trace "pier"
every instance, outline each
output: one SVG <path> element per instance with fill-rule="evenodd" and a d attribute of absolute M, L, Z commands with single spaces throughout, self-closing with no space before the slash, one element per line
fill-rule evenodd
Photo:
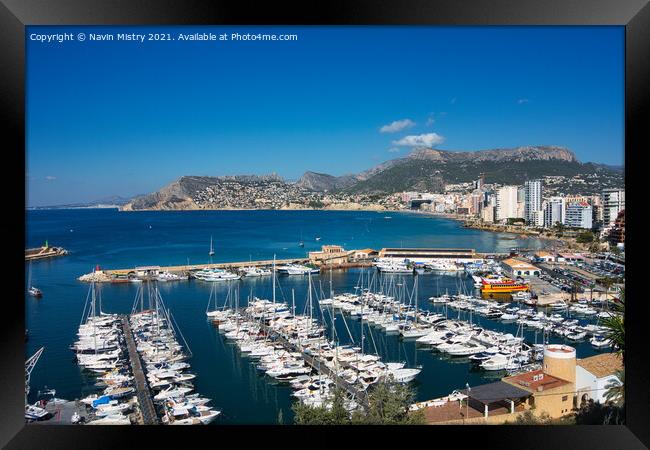
<path fill-rule="evenodd" d="M 340 377 L 323 362 L 316 357 L 303 352 L 284 338 L 284 337 L 265 324 L 261 324 L 262 329 L 275 341 L 283 345 L 287 351 L 296 352 L 300 352 L 303 359 L 312 369 L 329 377 L 334 380 L 337 386 L 351 394 L 355 400 L 365 408 L 369 407 L 367 392 L 358 389 L 348 382 Z"/>
<path fill-rule="evenodd" d="M 135 380 L 135 385 L 139 407 L 142 416 L 142 420 L 145 425 L 155 425 L 159 423 L 157 415 L 155 411 L 147 381 L 143 371 L 139 355 L 136 348 L 131 329 L 127 316 L 122 316 L 122 325 L 130 360 L 132 370 Z"/>
<path fill-rule="evenodd" d="M 25 261 L 28 261 L 42 259 L 59 256 L 67 255 L 68 251 L 60 247 L 50 247 L 46 244 L 45 246 L 36 248 L 28 249 L 25 250 Z"/>
<path fill-rule="evenodd" d="M 236 269 L 246 267 L 265 267 L 273 265 L 274 260 L 260 260 L 256 261 L 233 262 L 219 263 L 196 264 L 188 265 L 166 266 L 152 266 L 140 268 L 114 269 L 104 269 L 103 272 L 108 275 L 124 275 L 135 274 L 140 271 L 147 270 L 151 270 L 166 271 L 174 273 L 188 273 L 195 270 L 219 268 L 220 269 Z M 274 261 L 276 265 L 295 264 L 304 264 L 310 261 L 306 258 L 295 258 L 291 259 L 283 259 Z"/>

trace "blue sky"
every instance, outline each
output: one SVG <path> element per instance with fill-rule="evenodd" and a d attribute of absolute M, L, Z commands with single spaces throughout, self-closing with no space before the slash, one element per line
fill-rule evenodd
<path fill-rule="evenodd" d="M 614 27 L 221 27 L 29 27 L 27 34 L 27 171 L 28 205 L 34 206 L 93 200 L 112 195 L 128 196 L 154 191 L 182 175 L 261 174 L 275 172 L 289 179 L 297 179 L 306 169 L 340 175 L 362 171 L 388 159 L 406 155 L 416 144 L 431 144 L 440 149 L 458 151 L 533 145 L 557 145 L 569 147 L 580 160 L 619 165 L 623 163 L 624 136 L 624 28 Z M 30 40 L 31 33 L 111 33 L 192 33 L 197 32 L 298 34 L 297 42 L 226 41 L 64 42 L 44 43 Z"/>

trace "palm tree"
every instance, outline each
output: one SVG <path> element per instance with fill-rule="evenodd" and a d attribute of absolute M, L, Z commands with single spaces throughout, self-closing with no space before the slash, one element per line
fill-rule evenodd
<path fill-rule="evenodd" d="M 608 330 L 606 333 L 606 338 L 611 340 L 616 347 L 618 352 L 621 356 L 624 364 L 625 360 L 625 328 L 624 324 L 625 306 L 625 292 L 623 287 L 620 292 L 618 303 L 613 303 L 612 308 L 613 312 L 620 313 L 602 319 L 601 324 Z"/>
<path fill-rule="evenodd" d="M 616 374 L 617 379 L 613 379 L 607 383 L 606 387 L 607 391 L 605 392 L 604 396 L 607 401 L 611 401 L 615 406 L 621 407 L 623 406 L 625 397 L 624 390 L 624 383 L 625 373 L 624 368 L 617 371 Z"/>
<path fill-rule="evenodd" d="M 605 277 L 600 280 L 600 284 L 605 287 L 605 301 L 607 302 L 608 300 L 608 296 L 609 290 L 614 283 L 613 279 L 609 277 Z"/>

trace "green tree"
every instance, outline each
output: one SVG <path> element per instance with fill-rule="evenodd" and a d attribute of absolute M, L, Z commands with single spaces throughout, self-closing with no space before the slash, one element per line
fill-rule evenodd
<path fill-rule="evenodd" d="M 424 417 L 421 411 L 409 413 L 408 408 L 413 401 L 415 396 L 413 390 L 409 386 L 391 382 L 381 382 L 374 386 L 368 396 L 368 409 L 358 408 L 351 416 L 345 407 L 346 398 L 345 393 L 342 389 L 336 389 L 333 396 L 331 408 L 306 406 L 301 402 L 296 402 L 293 406 L 295 424 L 304 425 L 334 425 L 357 424 L 365 425 L 372 424 L 419 424 L 424 423 Z"/>
<path fill-rule="evenodd" d="M 593 242 L 594 238 L 593 232 L 589 231 L 585 231 L 580 233 L 579 233 L 577 237 L 576 238 L 576 242 L 579 243 L 588 243 Z"/>
<path fill-rule="evenodd" d="M 600 244 L 598 241 L 594 241 L 589 247 L 589 252 L 593 253 L 597 253 L 600 249 Z"/>
<path fill-rule="evenodd" d="M 593 400 L 589 400 L 586 404 L 580 407 L 575 416 L 575 423 L 579 425 L 592 425 L 609 424 L 620 425 L 625 423 L 625 406 L 619 407 L 610 402 L 603 404 L 594 402 Z"/>
<path fill-rule="evenodd" d="M 300 425 L 342 425 L 350 423 L 350 415 L 344 407 L 345 397 L 345 392 L 338 387 L 333 394 L 332 406 L 330 410 L 324 406 L 313 407 L 306 405 L 299 401 L 295 402 L 292 408 L 294 412 L 294 423 Z"/>
<path fill-rule="evenodd" d="M 410 386 L 388 381 L 383 381 L 374 386 L 368 397 L 369 408 L 365 411 L 356 411 L 352 417 L 352 422 L 356 424 L 367 424 L 371 425 L 386 424 L 419 424 L 424 423 L 424 417 L 421 411 L 409 413 L 408 408 L 413 402 L 415 398 L 415 394 L 413 390 Z"/>

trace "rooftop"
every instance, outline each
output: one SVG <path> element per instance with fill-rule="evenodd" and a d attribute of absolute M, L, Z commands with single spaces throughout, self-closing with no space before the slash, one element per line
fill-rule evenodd
<path fill-rule="evenodd" d="M 524 398 L 530 396 L 530 392 L 502 381 L 497 381 L 497 382 L 471 387 L 470 386 L 469 393 L 467 389 L 462 390 L 461 392 L 467 395 L 472 399 L 476 400 L 484 404 L 488 404 L 504 400 Z"/>
<path fill-rule="evenodd" d="M 599 378 L 615 374 L 617 370 L 623 369 L 622 357 L 615 353 L 605 353 L 586 358 L 577 360 L 577 364 L 595 376 Z"/>
<path fill-rule="evenodd" d="M 535 392 L 548 390 L 563 386 L 570 383 L 567 381 L 548 374 L 544 373 L 542 369 L 538 370 L 524 373 L 504 378 L 503 381 L 520 387 L 530 392 Z"/>
<path fill-rule="evenodd" d="M 511 267 L 524 268 L 536 270 L 539 270 L 534 266 L 525 261 L 520 260 L 513 258 L 509 258 L 502 261 L 502 263 Z"/>
<path fill-rule="evenodd" d="M 475 408 L 480 405 L 465 404 L 461 407 L 459 401 L 451 401 L 439 406 L 431 406 L 427 407 L 422 410 L 427 424 L 432 424 L 449 422 L 454 421 L 461 421 L 464 419 L 479 419 L 484 417 L 484 410 Z M 488 405 L 488 413 L 490 417 L 510 414 L 510 409 L 508 405 L 496 404 Z M 515 409 L 517 413 L 524 411 L 525 407 L 521 404 L 516 404 Z"/>

